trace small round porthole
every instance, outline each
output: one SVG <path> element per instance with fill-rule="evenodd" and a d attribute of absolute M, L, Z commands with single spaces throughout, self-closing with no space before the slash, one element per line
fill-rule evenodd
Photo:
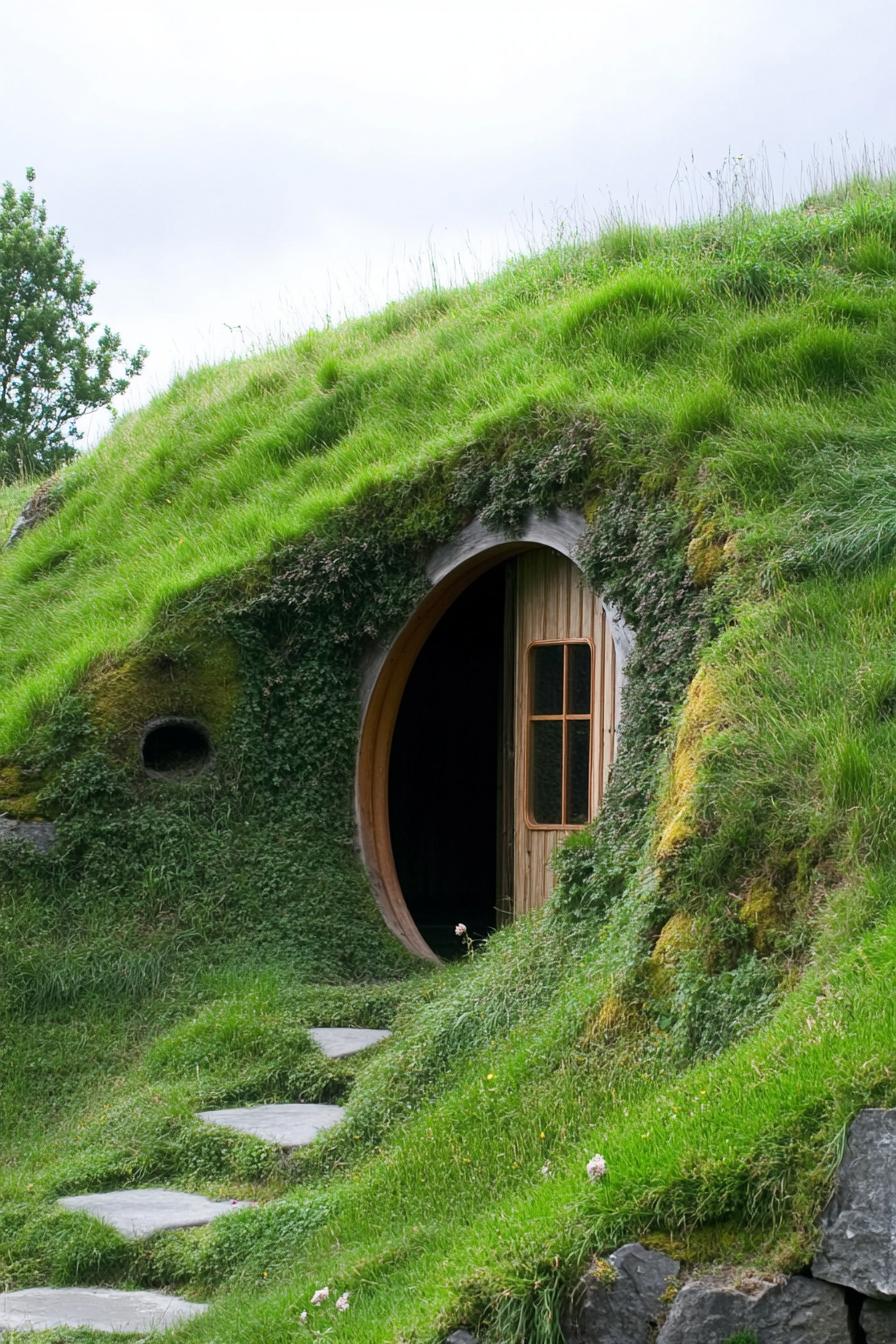
<path fill-rule="evenodd" d="M 195 720 L 177 717 L 171 717 L 152 721 L 145 729 L 141 746 L 142 763 L 148 775 L 159 778 L 182 777 L 199 773 L 211 763 L 213 753 L 210 738 L 205 728 Z"/>

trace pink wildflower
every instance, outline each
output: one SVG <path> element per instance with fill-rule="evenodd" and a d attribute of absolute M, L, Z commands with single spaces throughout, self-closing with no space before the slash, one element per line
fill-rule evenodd
<path fill-rule="evenodd" d="M 602 1155 L 596 1154 L 588 1163 L 586 1169 L 588 1177 L 591 1181 L 596 1181 L 601 1179 L 605 1176 L 607 1169 L 606 1161 Z"/>
<path fill-rule="evenodd" d="M 311 1298 L 311 1305 L 316 1306 L 328 1299 L 330 1294 L 329 1286 L 325 1286 L 315 1291 Z"/>
<path fill-rule="evenodd" d="M 467 933 L 467 926 L 463 923 L 459 922 L 456 926 L 454 931 L 456 936 L 461 937 L 465 936 Z"/>
<path fill-rule="evenodd" d="M 336 1309 L 341 1312 L 347 1311 L 349 1308 L 350 1302 L 349 1304 L 350 1293 L 346 1291 L 336 1300 Z"/>

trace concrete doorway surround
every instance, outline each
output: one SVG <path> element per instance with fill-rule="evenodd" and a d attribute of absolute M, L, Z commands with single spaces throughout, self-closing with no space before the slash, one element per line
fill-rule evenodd
<path fill-rule="evenodd" d="M 436 551 L 427 567 L 429 590 L 407 622 L 388 646 L 380 648 L 369 658 L 362 681 L 361 724 L 355 783 L 355 809 L 358 847 L 372 882 L 375 896 L 387 927 L 413 954 L 435 962 L 440 959 L 426 941 L 412 916 L 401 887 L 393 851 L 389 804 L 390 758 L 396 724 L 409 678 L 419 655 L 439 622 L 466 589 L 493 567 L 527 551 L 545 547 L 575 563 L 578 549 L 588 527 L 582 515 L 562 510 L 545 517 L 530 516 L 517 536 L 511 539 L 476 522 L 464 529 L 455 540 Z M 623 684 L 625 663 L 633 645 L 633 635 L 612 604 L 602 603 L 614 645 L 619 689 Z"/>

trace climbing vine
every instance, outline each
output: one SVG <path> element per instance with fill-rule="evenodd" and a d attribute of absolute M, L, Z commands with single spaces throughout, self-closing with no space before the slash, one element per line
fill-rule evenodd
<path fill-rule="evenodd" d="M 194 596 L 187 610 L 171 612 L 139 650 L 90 671 L 79 690 L 43 724 L 32 762 L 44 782 L 39 804 L 59 825 L 60 845 L 50 860 L 38 861 L 7 846 L 0 855 L 0 880 L 18 882 L 59 945 L 79 935 L 94 949 L 91 976 L 140 993 L 192 946 L 245 946 L 253 957 L 288 957 L 298 972 L 321 978 L 400 974 L 411 962 L 383 927 L 354 847 L 353 786 L 361 675 L 365 659 L 406 620 L 426 589 L 426 559 L 475 517 L 512 536 L 530 514 L 580 503 L 604 473 L 602 426 L 595 420 L 531 407 L 446 461 L 368 492 L 311 535 L 274 553 L 265 568 Z M 622 746 L 612 788 L 593 839 L 570 847 L 561 858 L 560 908 L 585 913 L 612 904 L 633 867 L 673 708 L 681 698 L 698 648 L 713 628 L 707 602 L 686 571 L 688 520 L 669 500 L 648 500 L 620 481 L 594 513 L 580 562 L 591 584 L 619 607 L 639 637 L 629 668 Z M 158 781 L 146 778 L 135 750 L 143 722 L 166 712 L 197 716 L 213 727 L 214 767 L 190 780 Z M 67 1000 L 83 988 L 83 971 L 72 957 L 55 958 L 53 974 L 43 974 L 7 940 L 6 992 L 31 1002 Z M 114 914 L 119 932 L 131 929 L 134 954 L 121 974 L 121 952 L 97 957 L 97 927 Z"/>

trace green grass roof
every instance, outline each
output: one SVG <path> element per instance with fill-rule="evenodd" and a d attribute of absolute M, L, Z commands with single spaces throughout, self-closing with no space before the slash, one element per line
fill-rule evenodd
<path fill-rule="evenodd" d="M 831 492 L 830 470 L 860 454 L 863 472 L 873 470 L 896 424 L 896 192 L 887 184 L 855 184 L 838 195 L 767 217 L 745 215 L 667 232 L 632 227 L 514 263 L 492 280 L 460 291 L 424 293 L 369 318 L 304 336 L 284 349 L 186 374 L 144 409 L 122 420 L 100 445 L 62 473 L 60 511 L 0 558 L 0 751 L 23 741 L 32 713 L 62 693 L 101 653 L 122 650 L 145 634 L 168 605 L 212 580 L 258 564 L 280 543 L 314 530 L 331 511 L 380 482 L 526 421 L 536 408 L 592 414 L 603 425 L 602 468 L 705 497 L 764 541 L 798 538 L 800 512 L 816 486 L 825 499 Z M 4 514 L 13 514 L 22 492 L 6 489 L 0 497 Z"/>

